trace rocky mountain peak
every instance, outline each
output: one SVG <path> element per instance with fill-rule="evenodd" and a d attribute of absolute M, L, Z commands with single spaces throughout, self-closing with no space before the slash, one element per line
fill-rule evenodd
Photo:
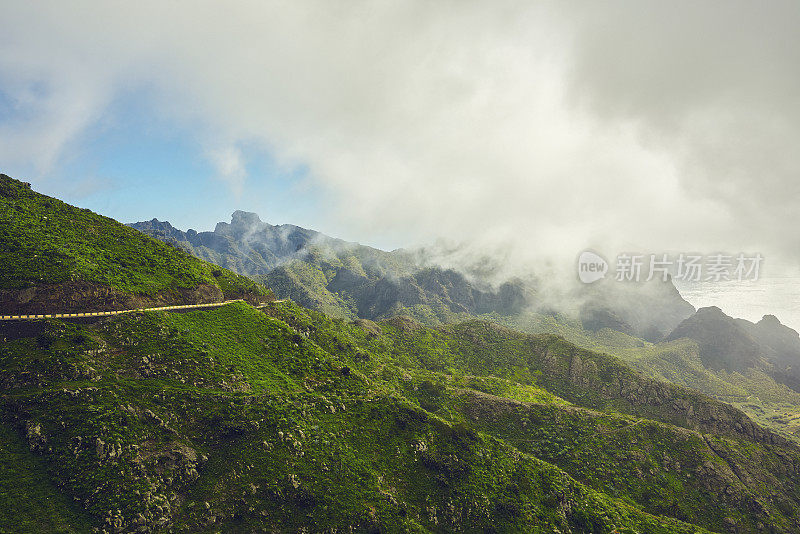
<path fill-rule="evenodd" d="M 719 308 L 715 306 L 699 308 L 696 313 L 679 324 L 667 337 L 667 341 L 688 338 L 698 342 L 701 358 L 705 366 L 713 369 L 740 370 L 750 367 L 756 366 L 761 353 L 760 348 L 754 339 L 738 321 L 727 315 Z"/>
<path fill-rule="evenodd" d="M 231 220 L 231 226 L 245 226 L 250 227 L 264 224 L 256 213 L 252 212 L 248 212 L 237 210 L 232 213 Z"/>
<path fill-rule="evenodd" d="M 723 320 L 730 319 L 719 307 L 715 306 L 709 306 L 697 309 L 696 316 L 699 318 L 714 318 Z"/>
<path fill-rule="evenodd" d="M 761 320 L 756 324 L 764 326 L 783 326 L 782 324 L 776 316 L 771 314 L 768 314 L 763 316 Z"/>

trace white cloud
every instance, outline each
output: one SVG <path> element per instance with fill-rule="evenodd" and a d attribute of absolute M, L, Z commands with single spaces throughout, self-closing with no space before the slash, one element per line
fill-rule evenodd
<path fill-rule="evenodd" d="M 222 148 L 208 151 L 208 156 L 215 168 L 218 176 L 222 181 L 226 182 L 237 197 L 241 196 L 244 189 L 247 171 L 243 156 L 240 150 L 234 146 L 229 146 Z"/>
<path fill-rule="evenodd" d="M 600 250 L 759 250 L 796 259 L 797 235 L 792 229 L 796 200 L 798 159 L 791 152 L 800 140 L 797 8 L 787 2 L 756 12 L 753 4 L 627 3 L 608 4 L 503 2 L 304 2 L 169 2 L 4 3 L 0 16 L 0 81 L 4 90 L 44 82 L 53 92 L 43 101 L 30 102 L 31 116 L 0 127 L 1 155 L 54 160 L 122 88 L 145 87 L 156 96 L 160 114 L 202 126 L 198 136 L 211 146 L 227 147 L 209 153 L 223 178 L 246 193 L 248 180 L 241 154 L 230 139 L 260 145 L 287 162 L 306 165 L 312 179 L 334 193 L 338 222 L 355 235 L 391 235 L 410 243 L 442 237 L 479 243 L 512 242 L 518 254 L 508 261 L 524 262 L 537 255 L 572 257 L 588 245 Z"/>

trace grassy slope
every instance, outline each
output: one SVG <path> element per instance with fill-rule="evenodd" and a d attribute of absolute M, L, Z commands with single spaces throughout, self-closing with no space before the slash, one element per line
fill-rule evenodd
<path fill-rule="evenodd" d="M 542 365 L 551 356 L 568 366 L 575 353 L 596 364 L 598 376 L 618 376 L 622 371 L 612 359 L 579 351 L 554 338 L 524 336 L 479 322 L 432 331 L 407 320 L 351 324 L 286 303 L 275 303 L 265 315 L 244 304 L 188 314 L 141 314 L 107 320 L 89 328 L 53 322 L 43 336 L 6 343 L 1 353 L 4 418 L 22 429 L 28 421 L 41 425 L 44 442 L 33 442 L 65 495 L 76 497 L 98 521 L 133 525 L 140 513 L 146 525 L 171 524 L 179 531 L 247 531 L 267 523 L 288 530 L 353 525 L 357 530 L 420 531 L 473 530 L 491 526 L 501 531 L 674 532 L 694 530 L 641 511 L 681 518 L 721 532 L 731 520 L 744 532 L 755 531 L 766 516 L 776 531 L 791 532 L 799 498 L 788 465 L 799 460 L 795 449 L 700 433 L 619 413 L 643 410 L 632 401 L 588 394 L 598 386 Z M 705 399 L 691 394 L 685 398 L 701 413 Z M 652 405 L 646 410 L 651 418 L 660 414 Z"/>
<path fill-rule="evenodd" d="M 611 532 L 692 532 L 698 529 L 647 512 L 680 518 L 720 531 L 734 522 L 741 531 L 755 531 L 762 519 L 778 531 L 793 531 L 797 514 L 796 449 L 778 444 L 735 412 L 689 392 L 649 381 L 609 357 L 580 350 L 554 336 L 529 337 L 477 321 L 431 331 L 402 318 L 376 325 L 363 320 L 358 327 L 287 303 L 272 305 L 267 316 L 245 305 L 185 314 L 142 314 L 114 318 L 86 328 L 52 321 L 43 335 L 0 344 L 0 404 L 4 427 L 0 435 L 1 495 L 15 512 L 0 527 L 13 531 L 27 520 L 30 531 L 72 525 L 80 532 L 89 520 L 108 529 L 173 528 L 180 531 L 245 531 L 276 524 L 287 530 L 351 526 L 358 530 L 421 531 L 469 530 Z M 146 295 L 207 283 L 230 293 L 265 290 L 108 219 L 32 192 L 20 183 L 0 175 L 1 290 L 77 279 Z M 14 487 L 20 475 L 33 482 L 26 487 Z M 612 337 L 612 341 L 626 347 L 634 341 Z M 719 433 L 707 437 L 687 428 Z M 685 428 L 636 418 L 659 419 Z"/>
<path fill-rule="evenodd" d="M 342 267 L 342 262 L 337 258 L 329 258 L 324 262 L 294 261 L 276 268 L 267 275 L 258 278 L 280 295 L 304 303 L 332 316 L 346 318 L 353 318 L 357 316 L 355 303 L 346 301 L 342 296 L 328 291 L 325 287 L 333 276 L 327 266 Z"/>
<path fill-rule="evenodd" d="M 212 311 L 177 314 L 150 313 L 116 318 L 83 328 L 52 321 L 45 334 L 4 344 L 0 357 L 4 376 L 3 415 L 10 424 L 40 424 L 41 436 L 30 439 L 64 494 L 77 499 L 100 525 L 157 528 L 172 525 L 178 531 L 247 531 L 273 524 L 284 530 L 354 527 L 357 531 L 472 531 L 490 528 L 505 532 L 700 532 L 694 527 L 643 513 L 631 499 L 617 500 L 575 480 L 558 468 L 518 449 L 509 441 L 466 425 L 451 391 L 477 387 L 546 406 L 566 406 L 570 404 L 535 385 L 535 374 L 519 370 L 520 381 L 464 373 L 446 374 L 416 364 L 392 329 L 376 334 L 287 304 L 275 304 L 273 319 L 241 303 Z M 440 393 L 453 401 L 452 411 L 440 410 Z M 452 381 L 441 390 L 442 376 Z"/>
<path fill-rule="evenodd" d="M 0 533 L 25 532 L 55 532 L 68 533 L 90 531 L 92 520 L 52 484 L 48 475 L 44 460 L 29 450 L 28 444 L 13 427 L 0 423 L 0 511 Z"/>
<path fill-rule="evenodd" d="M 438 333 L 399 319 L 382 324 L 382 335 L 363 340 L 348 327 L 330 323 L 313 335 L 322 346 L 347 350 L 357 359 L 359 354 L 383 354 L 401 369 L 386 364 L 380 371 L 381 376 L 405 376 L 413 386 L 405 388 L 406 394 L 419 399 L 421 406 L 452 421 L 463 421 L 507 438 L 517 447 L 554 463 L 579 480 L 612 495 L 631 498 L 651 512 L 668 514 L 723 529 L 727 520 L 734 520 L 743 531 L 756 530 L 761 522 L 789 532 L 796 528 L 792 522 L 799 496 L 792 469 L 784 466 L 784 448 L 752 443 L 744 445 L 735 428 L 742 423 L 752 425 L 741 414 L 729 422 L 727 430 L 716 425 L 735 413 L 725 406 L 693 392 L 654 383 L 628 370 L 613 358 L 581 351 L 551 336 L 528 337 L 479 322 L 445 327 Z M 443 391 L 456 392 L 465 387 L 519 400 L 532 400 L 519 395 L 521 391 L 538 383 L 577 404 L 611 411 L 603 413 L 578 408 L 561 410 L 564 402 L 540 401 L 551 408 L 528 407 L 512 417 L 495 417 L 495 412 L 506 413 L 505 401 L 482 400 L 481 416 L 476 418 L 474 401 L 466 411 L 463 401 L 448 400 Z M 711 437 L 667 425 L 613 415 L 616 410 L 708 430 L 714 427 L 735 439 Z M 317 314 L 305 311 L 292 318 L 300 329 L 312 327 L 302 317 L 314 317 L 314 325 L 324 320 Z M 439 378 L 422 377 L 436 386 L 421 387 L 420 368 Z M 731 463 L 730 448 L 739 452 Z M 788 446 L 792 456 L 797 457 L 796 447 Z M 331 338 L 331 329 L 340 333 Z"/>
<path fill-rule="evenodd" d="M 620 350 L 652 346 L 651 343 L 639 338 L 617 331 L 608 328 L 604 328 L 595 332 L 584 329 L 579 320 L 571 320 L 562 315 L 556 316 L 543 314 L 527 310 L 519 314 L 511 316 L 505 316 L 494 313 L 480 316 L 479 318 L 499 324 L 521 332 L 536 334 L 548 333 L 560 336 L 568 341 L 586 349 L 609 353 L 614 353 Z"/>
<path fill-rule="evenodd" d="M 800 442 L 800 395 L 763 372 L 753 368 L 744 373 L 709 369 L 703 365 L 697 345 L 693 340 L 683 339 L 655 344 L 609 329 L 593 332 L 583 329 L 579 322 L 535 313 L 526 312 L 518 316 L 508 317 L 495 314 L 480 316 L 483 319 L 521 331 L 535 334 L 546 333 L 556 334 L 577 345 L 584 348 L 617 356 L 636 369 L 653 378 L 696 390 L 737 407 L 758 423 L 790 439 Z"/>
<path fill-rule="evenodd" d="M 23 183 L 0 174 L 0 289 L 20 289 L 41 284 L 55 284 L 77 280 L 106 285 L 127 293 L 151 295 L 176 289 L 191 289 L 203 284 L 219 287 L 226 294 L 253 292 L 266 295 L 266 290 L 248 279 L 195 258 L 184 252 L 145 235 L 111 219 L 34 192 Z"/>
<path fill-rule="evenodd" d="M 759 423 L 789 438 L 800 441 L 800 395 L 785 385 L 777 383 L 771 376 L 755 368 L 743 372 L 730 372 L 705 368 L 700 357 L 697 343 L 687 338 L 638 348 L 617 350 L 613 352 L 638 369 L 653 377 L 698 390 L 738 407 Z"/>

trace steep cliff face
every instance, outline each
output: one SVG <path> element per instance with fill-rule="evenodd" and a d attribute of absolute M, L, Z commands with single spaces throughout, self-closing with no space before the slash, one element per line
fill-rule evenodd
<path fill-rule="evenodd" d="M 427 268 L 413 271 L 409 274 L 382 272 L 376 275 L 366 270 L 349 268 L 338 262 L 325 262 L 321 267 L 305 261 L 296 260 L 274 270 L 261 280 L 280 295 L 286 295 L 302 305 L 336 315 L 353 318 L 382 319 L 401 314 L 411 315 L 428 324 L 448 323 L 482 314 L 497 313 L 509 316 L 518 313 L 536 299 L 533 291 L 520 280 L 508 281 L 495 288 L 485 286 L 479 287 L 460 273 L 451 269 Z"/>
<path fill-rule="evenodd" d="M 705 366 L 714 369 L 724 369 L 728 371 L 742 371 L 753 368 L 764 370 L 780 382 L 788 385 L 796 391 L 800 391 L 800 337 L 796 331 L 781 324 L 774 315 L 766 315 L 757 323 L 729 317 L 716 307 L 701 308 L 696 314 L 683 322 L 668 336 L 667 340 L 686 338 L 696 341 L 699 346 L 699 353 Z"/>
<path fill-rule="evenodd" d="M 782 378 L 782 381 L 800 393 L 800 335 L 793 329 L 781 324 L 775 315 L 766 315 L 757 324 L 744 320 L 736 320 L 738 324 L 757 342 L 764 358 L 773 365 L 774 375 Z"/>
<path fill-rule="evenodd" d="M 519 366 L 526 366 L 541 373 L 540 383 L 553 393 L 573 403 L 589 408 L 620 411 L 646 418 L 655 419 L 690 429 L 771 444 L 787 444 L 786 439 L 756 424 L 741 410 L 692 390 L 649 378 L 629 367 L 615 357 L 578 348 L 557 336 L 549 335 L 532 336 L 518 333 L 490 323 L 475 321 L 444 327 L 445 331 L 453 333 L 458 343 L 449 345 L 450 350 L 485 369 L 500 371 L 495 352 L 503 352 L 503 364 L 512 369 Z"/>
<path fill-rule="evenodd" d="M 659 342 L 682 321 L 694 313 L 694 307 L 682 298 L 680 294 L 670 280 L 665 282 L 655 279 L 649 282 L 628 283 L 605 280 L 591 286 L 581 288 L 580 297 L 585 300 L 580 310 L 580 319 L 585 329 L 592 331 L 608 328 L 653 342 Z"/>
<path fill-rule="evenodd" d="M 444 322 L 448 322 L 448 314 L 455 316 L 468 316 L 495 312 L 507 315 L 518 313 L 533 300 L 534 296 L 528 287 L 518 281 L 506 282 L 496 289 L 479 289 L 469 282 L 464 275 L 455 271 L 435 268 L 428 268 L 399 279 L 383 278 L 373 282 L 364 283 L 353 292 L 360 316 L 373 319 L 386 318 L 400 311 L 420 306 L 429 308 Z"/>
<path fill-rule="evenodd" d="M 685 338 L 692 339 L 698 343 L 700 350 L 700 355 L 705 366 L 712 369 L 724 369 L 728 371 L 739 371 L 762 364 L 762 351 L 755 339 L 732 318 L 726 315 L 718 307 L 707 307 L 699 310 L 692 316 L 681 323 L 667 336 L 666 341 L 670 341 Z"/>

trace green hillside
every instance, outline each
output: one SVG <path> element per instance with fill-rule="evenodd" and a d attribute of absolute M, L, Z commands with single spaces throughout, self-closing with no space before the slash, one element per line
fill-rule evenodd
<path fill-rule="evenodd" d="M 562 316 L 546 315 L 527 311 L 516 316 L 507 317 L 496 314 L 483 314 L 482 319 L 530 333 L 554 333 L 583 348 L 616 356 L 632 367 L 652 378 L 695 390 L 737 407 L 759 424 L 787 438 L 800 442 L 800 396 L 793 382 L 781 377 L 778 366 L 768 362 L 756 367 L 745 367 L 729 370 L 706 365 L 701 356 L 701 348 L 695 340 L 685 338 L 657 343 L 652 343 L 609 328 L 592 331 L 584 329 L 579 321 Z M 724 351 L 720 353 L 724 358 L 729 353 Z"/>
<path fill-rule="evenodd" d="M 397 381 L 372 378 L 374 362 L 362 368 L 345 354 L 333 355 L 295 329 L 243 304 L 208 312 L 181 315 L 145 314 L 116 318 L 88 328 L 52 322 L 42 336 L 6 343 L 0 361 L 5 372 L 3 414 L 47 464 L 56 486 L 82 504 L 98 525 L 125 530 L 171 528 L 181 531 L 248 531 L 260 524 L 280 525 L 282 530 L 340 528 L 436 531 L 500 524 L 504 530 L 568 528 L 609 532 L 620 526 L 667 532 L 693 529 L 650 517 L 633 506 L 606 497 L 578 483 L 553 466 L 521 453 L 502 441 L 423 410 Z"/>
<path fill-rule="evenodd" d="M 578 349 L 554 336 L 528 336 L 478 321 L 433 331 L 402 317 L 381 324 L 335 320 L 287 302 L 271 304 L 262 312 L 244 303 L 184 314 L 144 313 L 106 319 L 88 327 L 50 321 L 42 334 L 4 343 L 0 352 L 3 421 L 37 453 L 58 492 L 81 506 L 96 525 L 123 531 L 172 529 L 179 532 L 253 531 L 271 524 L 283 531 L 341 529 L 360 531 L 473 532 L 492 528 L 500 532 L 700 532 L 682 521 L 723 533 L 732 524 L 742 532 L 759 532 L 759 522 L 779 532 L 794 532 L 800 497 L 794 481 L 800 450 L 757 428 L 736 410 L 694 393 L 650 381 L 609 357 Z"/>
<path fill-rule="evenodd" d="M 616 355 L 627 361 L 630 365 L 655 378 L 697 390 L 738 407 L 760 424 L 791 439 L 800 441 L 800 393 L 780 382 L 763 369 L 753 367 L 731 371 L 706 367 L 701 359 L 698 344 L 691 339 L 681 339 L 650 346 L 614 351 Z"/>
<path fill-rule="evenodd" d="M 0 522 L 0 532 L 45 532 L 78 533 L 90 531 L 93 522 L 91 517 L 56 487 L 52 482 L 47 472 L 45 460 L 29 449 L 28 441 L 11 427 L 5 424 L 0 424 L 0 507 L 2 518 Z"/>
<path fill-rule="evenodd" d="M 264 298 L 269 294 L 265 289 L 247 278 L 197 259 L 180 250 L 144 235 L 113 220 L 32 191 L 29 185 L 0 174 L 0 304 L 5 312 L 23 309 L 57 307 L 60 292 L 73 299 L 79 290 L 86 293 L 83 304 L 99 310 L 90 301 L 92 295 L 133 295 L 143 302 L 183 302 L 220 300 L 227 297 L 251 296 L 255 299 Z M 68 301 L 62 304 L 75 309 L 79 305 Z M 35 291 L 46 286 L 46 291 Z"/>
<path fill-rule="evenodd" d="M 552 533 L 797 532 L 800 528 L 799 447 L 757 424 L 734 407 L 688 389 L 646 377 L 614 357 L 578 347 L 554 334 L 525 334 L 480 319 L 428 328 L 408 315 L 377 321 L 336 318 L 287 302 L 271 301 L 257 308 L 245 301 L 188 313 L 139 312 L 82 323 L 56 320 L 3 323 L 0 357 L 0 532 L 531 532 Z M 270 300 L 266 289 L 108 219 L 32 192 L 25 184 L 3 177 L 2 306 L 98 306 L 243 296 L 251 302 Z M 392 288 L 409 292 L 369 302 L 406 302 L 416 286 L 457 317 L 459 305 L 492 306 L 514 302 L 514 287 L 498 297 L 466 291 L 457 274 L 429 269 Z M 584 331 L 579 324 L 563 323 L 563 333 L 594 344 L 613 343 L 618 349 L 653 350 L 654 346 L 622 334 Z M 320 259 L 326 290 L 349 286 L 362 263 L 339 256 L 328 272 Z M 530 327 L 546 328 L 546 315 L 526 318 Z"/>

